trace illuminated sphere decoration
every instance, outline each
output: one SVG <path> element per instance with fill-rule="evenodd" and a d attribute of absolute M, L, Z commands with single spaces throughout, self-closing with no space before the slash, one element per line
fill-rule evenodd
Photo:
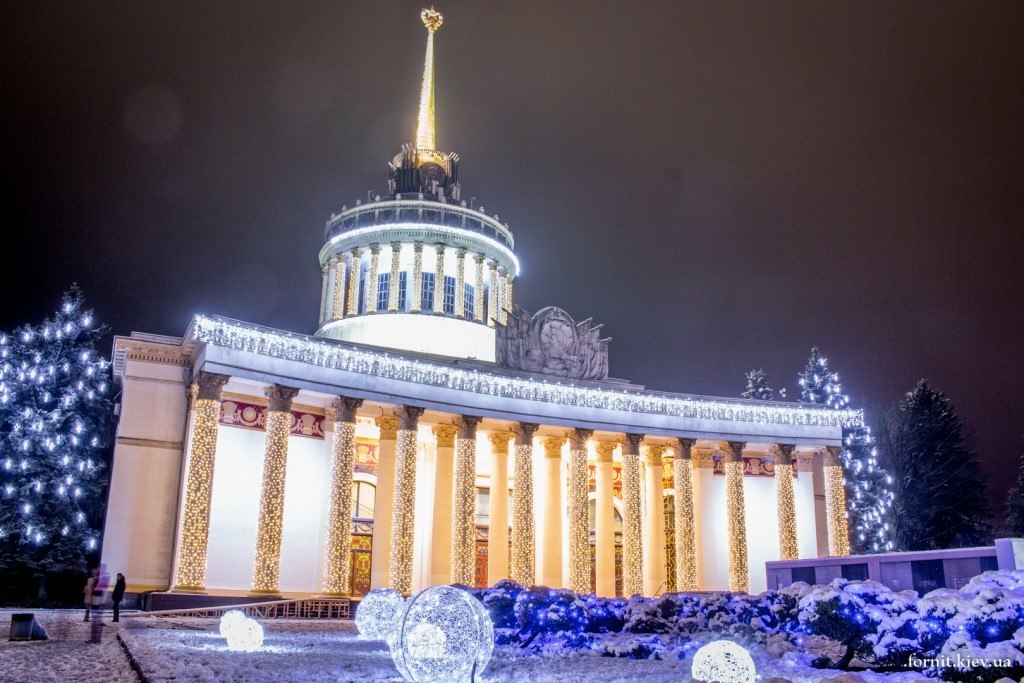
<path fill-rule="evenodd" d="M 228 610 L 221 618 L 219 624 L 219 632 L 221 636 L 227 638 L 229 633 L 236 625 L 241 623 L 247 618 L 241 610 Z"/>
<path fill-rule="evenodd" d="M 491 656 L 494 645 L 494 628 L 489 615 L 482 605 L 470 593 L 448 586 L 434 586 L 418 593 L 407 602 L 394 637 L 389 643 L 393 660 L 405 680 L 417 682 L 446 682 L 469 681 L 484 670 Z"/>
<path fill-rule="evenodd" d="M 725 640 L 719 640 L 706 644 L 695 653 L 691 671 L 692 678 L 699 681 L 723 683 L 753 683 L 756 679 L 756 669 L 752 658 L 744 648 L 733 642 Z"/>
<path fill-rule="evenodd" d="M 229 649 L 233 651 L 246 652 L 253 652 L 258 650 L 263 646 L 264 632 L 262 627 L 256 620 L 247 617 L 230 625 L 226 636 Z"/>
<path fill-rule="evenodd" d="M 355 615 L 356 624 L 361 637 L 368 640 L 388 640 L 398 623 L 405 602 L 401 595 L 392 589 L 383 588 L 371 590 L 360 602 Z"/>

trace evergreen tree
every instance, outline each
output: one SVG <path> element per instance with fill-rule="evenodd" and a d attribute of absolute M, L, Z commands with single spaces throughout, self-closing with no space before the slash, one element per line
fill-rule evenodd
<path fill-rule="evenodd" d="M 854 425 L 843 429 L 844 450 L 841 457 L 847 491 L 847 508 L 851 538 L 851 551 L 856 554 L 892 550 L 890 517 L 893 503 L 892 479 L 880 463 L 870 428 L 866 425 Z M 820 404 L 839 410 L 849 407 L 849 400 L 842 390 L 838 374 L 829 369 L 827 360 L 815 346 L 803 373 L 798 374 L 802 402 Z"/>
<path fill-rule="evenodd" d="M 1009 491 L 1005 521 L 1006 532 L 1015 537 L 1024 537 L 1024 456 L 1022 456 L 1019 463 L 1016 485 Z"/>
<path fill-rule="evenodd" d="M 741 398 L 748 399 L 769 401 L 774 399 L 774 392 L 768 383 L 766 372 L 762 369 L 752 370 L 746 374 L 747 384 L 746 390 L 741 394 Z"/>
<path fill-rule="evenodd" d="M 964 426 L 946 397 L 922 379 L 899 405 L 886 413 L 881 433 L 885 467 L 893 474 L 895 493 L 893 521 L 895 545 L 902 550 L 926 550 L 977 545 L 987 541 L 988 529 L 986 525 L 987 505 L 984 482 L 978 460 L 968 445 Z"/>
<path fill-rule="evenodd" d="M 83 310 L 82 294 L 76 286 L 64 294 L 62 306 L 53 317 L 36 326 L 26 325 L 0 340 L 0 530 L 0 570 L 41 574 L 84 567 L 88 553 L 98 548 L 98 524 L 101 515 L 104 465 L 101 458 L 110 416 L 109 363 L 95 353 L 96 344 L 106 331 L 94 325 L 92 312 Z"/>

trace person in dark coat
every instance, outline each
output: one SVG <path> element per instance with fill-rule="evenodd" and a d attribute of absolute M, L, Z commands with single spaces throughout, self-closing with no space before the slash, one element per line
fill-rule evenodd
<path fill-rule="evenodd" d="M 119 610 L 120 604 L 124 597 L 126 586 L 125 578 L 123 574 L 119 572 L 116 576 L 117 576 L 114 588 L 112 592 L 113 610 L 113 622 L 119 622 Z"/>

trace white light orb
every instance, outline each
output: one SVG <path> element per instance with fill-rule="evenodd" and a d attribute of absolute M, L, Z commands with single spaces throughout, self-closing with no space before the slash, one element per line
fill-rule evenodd
<path fill-rule="evenodd" d="M 235 625 L 240 623 L 247 618 L 241 610 L 230 610 L 221 617 L 219 624 L 219 632 L 222 637 L 228 637 L 228 633 L 233 629 Z"/>
<path fill-rule="evenodd" d="M 262 626 L 256 621 L 246 617 L 241 621 L 231 625 L 227 635 L 228 648 L 233 651 L 252 652 L 259 650 L 262 646 L 264 638 L 264 632 Z"/>
<path fill-rule="evenodd" d="M 370 640 L 388 640 L 394 630 L 401 615 L 405 601 L 399 593 L 391 589 L 372 589 L 359 603 L 355 617 L 357 628 L 362 638 Z"/>
<path fill-rule="evenodd" d="M 469 593 L 449 586 L 435 586 L 416 594 L 405 605 L 394 636 L 388 643 L 397 669 L 407 681 L 421 682 L 452 683 L 471 680 L 473 676 L 481 674 L 489 661 L 494 645 L 494 628 L 486 609 Z"/>
<path fill-rule="evenodd" d="M 700 648 L 695 654 L 691 670 L 692 678 L 699 681 L 723 683 L 754 683 L 756 679 L 756 669 L 752 658 L 744 648 L 733 642 L 725 640 L 718 640 L 707 644 Z"/>

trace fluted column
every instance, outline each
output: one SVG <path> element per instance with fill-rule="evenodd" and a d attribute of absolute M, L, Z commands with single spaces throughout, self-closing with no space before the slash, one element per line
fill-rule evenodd
<path fill-rule="evenodd" d="M 746 444 L 742 442 L 728 442 L 730 451 L 724 465 L 726 481 L 726 503 L 729 568 L 729 590 L 735 592 L 749 592 L 748 547 L 746 533 L 744 488 L 742 451 Z"/>
<path fill-rule="evenodd" d="M 595 476 L 596 481 L 595 520 L 596 531 L 595 538 L 595 590 L 597 595 L 603 597 L 615 597 L 614 505 L 613 498 L 613 454 L 616 444 L 609 442 L 598 442 L 596 446 L 597 458 Z"/>
<path fill-rule="evenodd" d="M 332 257 L 328 262 L 322 266 L 322 282 L 321 303 L 319 317 L 319 324 L 323 324 L 332 319 L 332 301 L 335 278 L 335 265 L 337 261 L 337 257 Z"/>
<path fill-rule="evenodd" d="M 533 436 L 540 425 L 529 423 L 519 423 L 516 438 L 513 475 L 514 481 L 511 556 L 511 578 L 524 586 L 533 586 L 536 582 L 535 525 L 533 499 Z"/>
<path fill-rule="evenodd" d="M 823 463 L 826 515 L 826 526 L 829 550 L 829 556 L 846 556 L 850 554 L 850 548 L 844 479 L 841 463 L 842 447 L 829 446 Z"/>
<path fill-rule="evenodd" d="M 497 286 L 497 264 L 493 261 L 488 261 L 489 275 L 488 303 L 487 316 L 487 324 L 493 327 L 498 317 L 497 305 L 498 301 Z"/>
<path fill-rule="evenodd" d="M 423 247 L 422 243 L 416 242 L 413 246 L 414 259 L 413 263 L 412 280 L 410 286 L 410 297 L 409 312 L 418 313 L 421 311 L 422 303 L 422 255 Z"/>
<path fill-rule="evenodd" d="M 660 446 L 648 446 L 646 460 L 645 483 L 647 506 L 647 516 L 648 542 L 644 547 L 645 595 L 653 596 L 662 591 L 666 584 L 665 529 L 664 520 L 663 465 L 662 457 L 666 447 Z"/>
<path fill-rule="evenodd" d="M 395 454 L 395 473 L 392 502 L 393 512 L 389 567 L 391 587 L 405 597 L 412 593 L 415 528 L 416 468 L 418 419 L 425 412 L 423 407 L 404 405 L 398 411 L 399 421 Z"/>
<path fill-rule="evenodd" d="M 227 375 L 199 371 L 196 377 L 197 396 L 192 406 L 192 427 L 189 447 L 181 530 L 177 550 L 175 590 L 194 591 L 204 591 L 209 531 L 209 520 L 222 389 L 229 379 Z"/>
<path fill-rule="evenodd" d="M 778 444 L 779 455 L 774 468 L 774 477 L 776 485 L 778 516 L 778 527 L 780 556 L 780 560 L 794 560 L 798 558 L 798 551 L 794 487 L 793 476 L 793 452 L 796 446 L 792 444 Z"/>
<path fill-rule="evenodd" d="M 397 436 L 399 421 L 396 416 L 381 416 L 374 420 L 379 429 L 377 476 L 372 537 L 371 576 L 371 588 L 393 587 L 390 582 L 390 549 L 392 525 L 393 501 L 388 494 L 393 492 L 395 477 L 395 463 Z"/>
<path fill-rule="evenodd" d="M 490 432 L 489 439 L 491 444 L 492 460 L 488 544 L 488 585 L 492 585 L 501 580 L 508 578 L 509 566 L 508 473 L 508 454 L 509 440 L 515 435 L 511 432 Z"/>
<path fill-rule="evenodd" d="M 641 518 L 640 487 L 639 447 L 643 438 L 642 434 L 626 434 L 626 439 L 623 445 L 623 461 L 621 473 L 622 485 L 621 489 L 623 504 L 623 597 L 643 594 L 642 522 Z"/>
<path fill-rule="evenodd" d="M 380 246 L 376 244 L 370 245 L 370 260 L 367 280 L 365 306 L 365 313 L 375 313 L 377 310 L 378 288 L 379 260 Z"/>
<path fill-rule="evenodd" d="M 444 263 L 445 245 L 437 245 L 435 248 L 435 276 L 433 306 L 432 310 L 436 314 L 444 314 L 444 282 L 445 276 Z"/>
<path fill-rule="evenodd" d="M 361 257 L 362 251 L 357 247 L 352 250 L 351 255 L 351 262 L 350 275 L 348 281 L 348 286 L 346 315 L 358 315 L 358 310 L 360 275 Z"/>
<path fill-rule="evenodd" d="M 484 293 L 484 261 L 485 257 L 481 254 L 474 255 L 475 269 L 474 312 L 474 320 L 481 323 L 484 319 L 485 304 Z"/>
<path fill-rule="evenodd" d="M 452 582 L 473 587 L 475 580 L 475 563 L 476 437 L 477 427 L 482 418 L 475 416 L 462 416 L 456 441 L 453 506 L 453 524 L 451 564 Z"/>
<path fill-rule="evenodd" d="M 562 531 L 561 527 L 562 513 L 561 452 L 565 439 L 561 437 L 547 437 L 543 442 L 545 453 L 545 498 L 544 521 L 542 532 L 543 546 L 541 576 L 542 585 L 557 588 L 563 587 L 562 572 Z"/>
<path fill-rule="evenodd" d="M 322 587 L 322 593 L 329 595 L 348 595 L 351 570 L 351 536 L 353 511 L 352 490 L 353 476 L 356 457 L 355 430 L 356 412 L 363 402 L 362 398 L 338 397 L 331 403 L 334 413 L 333 437 L 331 443 L 331 481 L 327 540 Z"/>
<path fill-rule="evenodd" d="M 568 465 L 567 500 L 567 512 L 569 551 L 569 575 L 568 588 L 580 594 L 590 593 L 590 554 L 588 508 L 588 486 L 587 441 L 593 434 L 593 430 L 576 428 L 570 436 L 570 449 Z"/>
<path fill-rule="evenodd" d="M 390 312 L 397 312 L 399 308 L 400 279 L 401 257 L 402 243 L 391 243 L 391 267 L 389 279 L 389 287 L 387 309 Z"/>
<path fill-rule="evenodd" d="M 264 458 L 252 586 L 252 592 L 275 594 L 280 591 L 280 556 L 283 514 L 285 499 L 285 479 L 288 451 L 288 442 L 292 424 L 291 403 L 299 389 L 275 384 L 265 389 L 269 402 L 266 418 L 266 442 Z"/>
<path fill-rule="evenodd" d="M 466 249 L 458 249 L 456 253 L 456 277 L 455 300 L 455 310 L 454 315 L 459 318 L 465 318 L 465 267 Z"/>
<path fill-rule="evenodd" d="M 453 468 L 455 437 L 459 427 L 452 424 L 438 424 L 432 430 L 436 438 L 436 448 L 433 513 L 432 520 L 430 585 L 452 584 L 451 573 L 453 515 Z"/>
<path fill-rule="evenodd" d="M 675 531 L 676 573 L 676 585 L 678 591 L 698 591 L 695 517 L 694 512 L 694 497 L 692 448 L 697 439 L 689 438 L 678 438 L 678 454 L 673 463 L 673 474 L 675 494 L 674 517 Z"/>

